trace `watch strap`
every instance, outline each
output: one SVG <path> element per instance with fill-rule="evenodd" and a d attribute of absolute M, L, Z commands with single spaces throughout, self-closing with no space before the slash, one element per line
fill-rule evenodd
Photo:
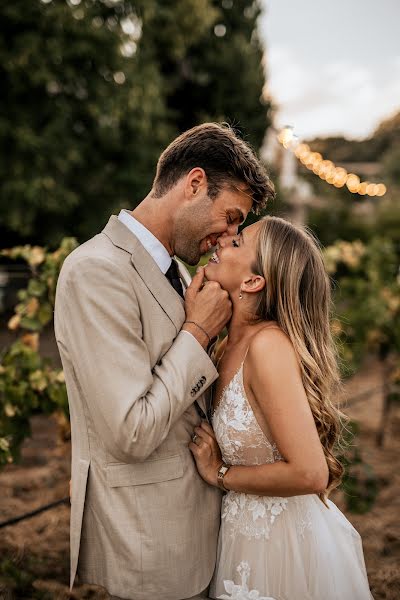
<path fill-rule="evenodd" d="M 226 463 L 222 463 L 217 472 L 217 483 L 218 487 L 224 491 L 228 491 L 226 487 L 225 489 L 224 482 L 224 478 L 230 467 L 230 466 L 226 465 Z"/>

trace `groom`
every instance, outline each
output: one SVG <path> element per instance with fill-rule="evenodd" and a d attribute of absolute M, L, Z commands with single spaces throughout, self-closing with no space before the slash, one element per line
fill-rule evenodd
<path fill-rule="evenodd" d="M 122 211 L 118 217 L 112 216 L 104 230 L 72 253 L 65 262 L 58 281 L 55 315 L 56 336 L 65 373 L 70 409 L 72 437 L 71 567 L 71 587 L 77 573 L 83 581 L 103 586 L 115 597 L 132 600 L 175 600 L 204 597 L 213 573 L 220 516 L 220 493 L 200 479 L 188 448 L 191 432 L 207 411 L 202 394 L 218 376 L 206 350 L 230 318 L 231 308 L 227 293 L 214 283 L 204 284 L 201 270 L 184 295 L 191 279 L 183 265 L 172 257 L 176 256 L 192 266 L 215 245 L 219 236 L 234 234 L 251 209 L 257 213 L 273 195 L 273 185 L 251 150 L 229 127 L 208 123 L 191 129 L 174 140 L 160 156 L 152 190 L 133 212 Z"/>

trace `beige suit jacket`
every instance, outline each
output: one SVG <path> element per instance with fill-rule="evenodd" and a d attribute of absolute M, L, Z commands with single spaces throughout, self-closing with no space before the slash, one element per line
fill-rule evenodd
<path fill-rule="evenodd" d="M 214 570 L 220 515 L 221 492 L 205 484 L 198 474 L 188 446 L 193 429 L 199 420 L 193 401 L 202 402 L 203 392 L 218 376 L 213 363 L 197 341 L 191 335 L 180 331 L 185 318 L 183 302 L 139 241 L 114 215 L 104 231 L 76 249 L 65 261 L 58 281 L 55 311 L 55 332 L 65 374 L 70 408 L 72 441 L 71 556 L 71 587 L 77 572 L 83 581 L 104 586 L 112 595 L 131 600 L 177 600 L 193 596 L 208 586 Z"/>

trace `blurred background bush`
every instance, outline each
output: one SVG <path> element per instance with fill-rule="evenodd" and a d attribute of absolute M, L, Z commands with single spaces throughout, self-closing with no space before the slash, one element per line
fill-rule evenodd
<path fill-rule="evenodd" d="M 18 0 L 0 5 L 0 69 L 2 85 L 0 191 L 0 463 L 4 497 L 0 504 L 0 522 L 67 495 L 70 445 L 66 389 L 52 330 L 52 318 L 58 273 L 66 256 L 79 244 L 101 230 L 111 214 L 137 205 L 150 190 L 159 154 L 174 137 L 187 128 L 204 121 L 227 121 L 251 144 L 266 163 L 278 190 L 277 200 L 266 210 L 310 227 L 320 239 L 334 291 L 332 328 L 339 346 L 351 425 L 349 445 L 342 456 L 347 468 L 343 488 L 335 500 L 343 509 L 361 514 L 351 518 L 363 536 L 368 568 L 375 598 L 400 598 L 398 526 L 394 524 L 399 485 L 395 464 L 398 453 L 400 362 L 400 111 L 382 121 L 374 131 L 356 140 L 336 135 L 300 140 L 313 153 L 367 182 L 384 182 L 384 195 L 358 193 L 350 186 L 326 181 L 316 167 L 298 159 L 293 146 L 280 143 L 278 121 L 279 107 L 268 87 L 268 52 L 259 32 L 264 3 L 253 0 Z M 4 590 L 12 598 L 106 598 L 85 585 L 72 595 L 68 591 L 68 506 L 37 516 L 32 530 L 28 521 L 6 529 L 0 545 L 0 593 Z"/>

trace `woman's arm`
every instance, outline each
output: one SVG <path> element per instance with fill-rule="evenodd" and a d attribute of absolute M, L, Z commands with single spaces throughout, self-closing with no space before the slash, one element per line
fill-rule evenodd
<path fill-rule="evenodd" d="M 246 378 L 250 383 L 251 390 L 260 411 L 268 424 L 272 437 L 284 459 L 275 463 L 255 466 L 231 466 L 224 478 L 224 486 L 229 490 L 259 495 L 278 496 L 289 496 L 322 492 L 326 489 L 328 481 L 328 468 L 302 382 L 297 358 L 290 342 L 284 333 L 276 329 L 270 330 L 266 329 L 258 333 L 252 340 L 246 360 Z M 201 475 L 210 485 L 217 485 L 217 471 L 222 461 L 213 432 L 207 424 L 203 424 L 195 430 L 201 441 L 197 444 L 190 445 Z"/>

